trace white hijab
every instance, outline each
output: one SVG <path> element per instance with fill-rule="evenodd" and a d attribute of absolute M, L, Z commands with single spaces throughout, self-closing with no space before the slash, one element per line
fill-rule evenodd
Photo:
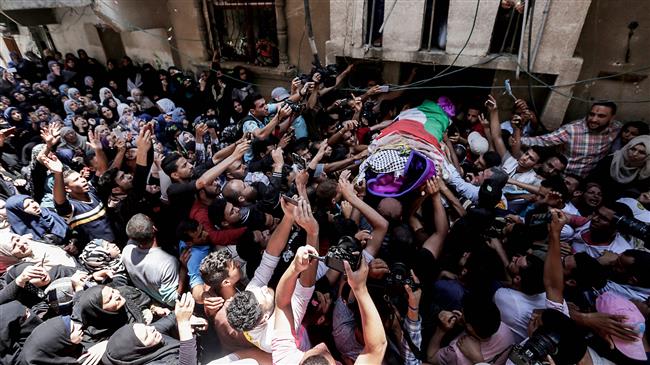
<path fill-rule="evenodd" d="M 622 148 L 614 153 L 613 159 L 610 168 L 610 174 L 613 179 L 619 183 L 626 184 L 638 179 L 642 180 L 650 177 L 650 135 L 643 135 L 635 137 L 631 140 Z M 629 149 L 639 144 L 643 144 L 645 147 L 647 155 L 644 164 L 639 167 L 635 167 L 627 166 L 627 156 Z"/>
<path fill-rule="evenodd" d="M 36 241 L 30 239 L 28 243 L 32 251 L 32 256 L 19 259 L 14 257 L 11 252 L 13 247 L 11 243 L 12 237 L 17 235 L 8 231 L 2 231 L 0 234 L 0 261 L 13 264 L 21 262 L 27 262 L 37 264 L 43 263 L 45 269 L 49 271 L 53 266 L 60 265 L 70 267 L 77 267 L 75 259 L 69 255 L 60 247 Z M 43 261 L 44 256 L 45 260 Z"/>

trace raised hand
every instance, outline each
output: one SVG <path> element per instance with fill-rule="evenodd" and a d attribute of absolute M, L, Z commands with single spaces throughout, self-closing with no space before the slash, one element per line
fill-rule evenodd
<path fill-rule="evenodd" d="M 92 130 L 88 130 L 88 139 L 87 143 L 92 149 L 96 150 L 100 150 L 102 149 L 102 145 L 99 134 L 95 134 Z"/>
<path fill-rule="evenodd" d="M 193 297 L 190 293 L 183 293 L 180 299 L 176 300 L 174 312 L 176 316 L 177 323 L 189 322 L 193 312 L 195 304 Z"/>
<path fill-rule="evenodd" d="M 318 234 L 319 226 L 311 211 L 309 201 L 302 199 L 297 203 L 299 205 L 294 208 L 294 216 L 297 224 L 301 227 L 306 231 L 308 235 L 313 235 Z"/>
<path fill-rule="evenodd" d="M 63 170 L 63 165 L 61 161 L 59 161 L 55 154 L 51 153 L 48 156 L 42 153 L 38 155 L 37 160 L 52 172 L 55 173 L 61 173 Z"/>
<path fill-rule="evenodd" d="M 318 251 L 313 247 L 309 245 L 305 245 L 298 248 L 298 249 L 292 263 L 293 268 L 298 272 L 302 272 L 308 269 L 310 264 L 310 255 L 318 255 Z"/>
<path fill-rule="evenodd" d="M 499 108 L 498 107 L 496 100 L 492 95 L 488 95 L 488 99 L 485 103 L 486 108 L 491 112 L 495 111 Z"/>
<path fill-rule="evenodd" d="M 359 260 L 360 262 L 359 267 L 356 271 L 352 271 L 351 267 L 348 261 L 344 261 L 344 265 L 345 271 L 347 278 L 348 283 L 353 291 L 357 291 L 366 288 L 366 281 L 368 276 L 369 268 L 368 264 L 364 258 L 360 256 Z"/>
<path fill-rule="evenodd" d="M 354 197 L 356 197 L 355 190 L 353 184 L 349 180 L 351 173 L 349 170 L 344 170 L 340 175 L 338 183 L 338 188 L 344 198 L 348 201 Z"/>

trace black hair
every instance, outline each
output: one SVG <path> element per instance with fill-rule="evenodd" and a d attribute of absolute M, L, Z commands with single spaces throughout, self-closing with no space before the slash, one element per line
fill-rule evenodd
<path fill-rule="evenodd" d="M 601 106 L 610 108 L 612 112 L 612 115 L 615 115 L 617 112 L 617 104 L 611 101 L 607 101 L 603 100 L 604 101 L 597 101 L 593 103 L 591 107 L 593 108 L 595 106 Z"/>
<path fill-rule="evenodd" d="M 220 226 L 224 219 L 225 213 L 225 208 L 227 203 L 226 199 L 216 198 L 208 208 L 208 216 L 210 220 L 213 225 Z"/>
<path fill-rule="evenodd" d="M 483 159 L 485 162 L 486 168 L 497 167 L 501 165 L 502 161 L 501 157 L 500 156 L 497 152 L 493 151 L 487 151 L 482 155 Z"/>
<path fill-rule="evenodd" d="M 605 268 L 598 262 L 598 260 L 590 256 L 585 252 L 581 252 L 574 255 L 576 266 L 571 272 L 568 278 L 575 280 L 576 286 L 579 290 L 588 290 L 593 288 L 598 290 L 604 287 L 607 280 L 607 276 Z"/>
<path fill-rule="evenodd" d="M 176 172 L 178 170 L 177 161 L 183 156 L 179 153 L 174 151 L 174 152 L 167 154 L 163 159 L 161 163 L 162 170 L 163 170 L 170 178 L 172 173 Z"/>
<path fill-rule="evenodd" d="M 525 294 L 529 295 L 533 295 L 541 293 L 545 291 L 543 279 L 544 265 L 544 261 L 535 255 L 527 254 L 526 256 L 527 266 L 520 269 L 519 275 L 521 279 L 520 284 L 521 291 Z"/>
<path fill-rule="evenodd" d="M 301 365 L 329 365 L 329 361 L 324 356 L 319 354 L 315 354 L 315 355 L 310 356 L 302 361 Z"/>
<path fill-rule="evenodd" d="M 650 127 L 646 122 L 640 121 L 631 121 L 626 123 L 625 123 L 621 129 L 621 133 L 628 128 L 633 127 L 633 128 L 637 128 L 639 132 L 639 135 L 645 135 L 650 134 Z"/>
<path fill-rule="evenodd" d="M 557 347 L 557 353 L 551 356 L 557 364 L 577 364 L 584 356 L 587 350 L 587 344 L 584 333 L 573 320 L 559 311 L 554 309 L 545 309 L 542 313 L 541 317 L 542 321 L 542 326 L 535 331 L 534 335 L 540 333 L 552 333 L 559 337 L 559 343 Z"/>
<path fill-rule="evenodd" d="M 467 324 L 470 325 L 478 337 L 482 339 L 487 339 L 493 335 L 498 331 L 501 322 L 500 311 L 494 302 L 488 297 L 479 296 L 471 294 L 467 294 L 463 299 L 463 316 Z"/>
<path fill-rule="evenodd" d="M 253 293 L 247 290 L 238 293 L 233 297 L 231 302 L 226 311 L 227 320 L 231 327 L 236 330 L 241 332 L 245 331 L 249 331 L 253 329 L 258 325 L 262 318 L 263 314 L 260 304 Z"/>
<path fill-rule="evenodd" d="M 259 100 L 264 98 L 261 94 L 257 93 L 253 94 L 250 94 L 247 96 L 245 98 L 242 102 L 242 107 L 243 105 L 244 110 L 249 110 L 254 109 L 255 105 L 255 101 Z"/>
<path fill-rule="evenodd" d="M 196 232 L 199 226 L 199 222 L 194 219 L 189 218 L 181 221 L 178 225 L 176 230 L 176 234 L 177 238 L 185 242 L 187 242 L 192 239 L 190 235 L 191 232 Z"/>
<path fill-rule="evenodd" d="M 204 282 L 211 287 L 218 291 L 221 287 L 222 282 L 228 277 L 228 265 L 232 258 L 232 254 L 227 250 L 221 250 L 212 252 L 203 259 L 200 264 L 199 271 Z"/>
<path fill-rule="evenodd" d="M 116 185 L 115 180 L 119 171 L 117 168 L 110 168 L 104 172 L 99 178 L 97 184 L 97 193 L 104 202 L 111 194 L 113 189 Z"/>
<path fill-rule="evenodd" d="M 561 195 L 563 202 L 567 202 L 570 200 L 570 196 L 569 191 L 563 179 L 558 175 L 552 176 L 546 179 L 541 182 L 541 186 L 545 187 L 553 191 L 557 192 Z"/>
<path fill-rule="evenodd" d="M 650 267 L 650 253 L 648 252 L 634 249 L 630 249 L 623 252 L 622 254 L 630 257 L 634 259 L 634 262 L 631 266 L 630 274 L 637 279 L 637 286 L 645 288 L 650 288 L 650 270 L 647 268 Z"/>

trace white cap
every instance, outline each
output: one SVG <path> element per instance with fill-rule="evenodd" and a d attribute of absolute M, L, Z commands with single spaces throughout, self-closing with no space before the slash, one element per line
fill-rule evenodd
<path fill-rule="evenodd" d="M 469 147 L 471 152 L 476 155 L 480 155 L 488 151 L 489 147 L 488 140 L 484 137 L 478 132 L 474 131 L 469 134 L 468 139 Z"/>
<path fill-rule="evenodd" d="M 635 199 L 631 198 L 621 198 L 616 201 L 626 205 L 632 210 L 635 219 L 639 220 L 645 223 L 650 223 L 650 211 L 645 208 L 642 203 Z"/>

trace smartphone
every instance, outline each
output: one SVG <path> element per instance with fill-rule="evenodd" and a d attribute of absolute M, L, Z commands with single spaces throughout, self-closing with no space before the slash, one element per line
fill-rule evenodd
<path fill-rule="evenodd" d="M 389 85 L 380 85 L 379 87 L 379 91 L 383 93 L 385 93 L 389 91 Z"/>
<path fill-rule="evenodd" d="M 301 156 L 295 153 L 292 153 L 292 158 L 294 162 L 299 168 L 301 170 L 306 170 L 307 168 L 307 161 Z"/>
<path fill-rule="evenodd" d="M 487 100 L 484 105 L 488 108 L 493 108 L 495 107 L 495 103 L 491 100 Z"/>
<path fill-rule="evenodd" d="M 282 195 L 282 197 L 285 201 L 286 202 L 295 206 L 298 206 L 298 201 L 286 195 Z"/>

